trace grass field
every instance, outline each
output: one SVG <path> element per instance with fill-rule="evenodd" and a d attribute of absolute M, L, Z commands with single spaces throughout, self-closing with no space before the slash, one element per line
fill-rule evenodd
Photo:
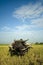
<path fill-rule="evenodd" d="M 10 56 L 9 52 L 8 51 L 9 47 L 8 49 L 8 45 L 0 45 L 0 65 L 43 65 L 43 45 L 32 45 L 33 49 L 32 47 L 29 51 L 28 49 L 28 53 L 26 52 L 24 56 L 20 57 L 20 56 L 13 55 L 15 56 Z"/>

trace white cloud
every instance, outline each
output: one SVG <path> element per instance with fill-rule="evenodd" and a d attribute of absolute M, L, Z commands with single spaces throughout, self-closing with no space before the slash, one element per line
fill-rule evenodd
<path fill-rule="evenodd" d="M 10 42 L 14 40 L 12 39 L 18 39 L 22 38 L 25 39 L 29 38 L 30 43 L 31 42 L 38 41 L 43 41 L 43 35 L 42 37 L 43 33 L 43 30 L 40 30 L 36 31 L 32 29 L 38 27 L 43 27 L 43 5 L 42 7 L 41 3 L 35 3 L 37 4 L 32 4 L 24 5 L 18 8 L 13 12 L 13 16 L 19 19 L 21 22 L 24 22 L 23 25 L 16 26 L 13 28 L 11 28 L 7 26 L 2 27 L 1 30 L 3 32 L 0 32 L 0 41 L 3 42 Z M 31 19 L 28 21 L 30 22 L 30 20 L 31 20 L 31 24 L 29 25 L 25 24 L 25 20 L 27 19 Z M 22 18 L 22 21 L 21 20 Z M 26 20 L 26 22 L 27 22 L 27 21 Z"/>
<path fill-rule="evenodd" d="M 16 30 L 14 26 L 14 28 L 6 26 L 3 26 L 1 29 L 1 31 L 6 32 L 14 32 Z"/>
<path fill-rule="evenodd" d="M 43 39 L 43 35 L 42 37 L 43 33 L 43 30 L 38 31 L 32 30 L 30 31 L 26 29 L 30 29 L 36 27 L 32 25 L 29 25 L 29 26 L 25 24 L 24 26 L 24 24 L 20 26 L 16 26 L 15 29 L 14 27 L 12 32 L 12 28 L 7 27 L 9 28 L 6 27 L 8 26 L 5 26 L 1 29 L 4 31 L 0 32 L 0 42 L 3 43 L 9 43 L 13 42 L 14 39 L 18 39 L 22 38 L 25 39 L 29 39 L 29 42 L 37 42 L 35 41 L 40 42 L 41 41 L 42 43 Z M 5 32 L 6 29 L 7 32 Z"/>
<path fill-rule="evenodd" d="M 36 19 L 32 20 L 32 23 L 30 24 L 33 24 L 37 26 L 38 27 L 42 27 L 43 29 L 43 17 L 41 18 L 39 18 L 35 20 Z"/>
<path fill-rule="evenodd" d="M 41 16 L 39 15 L 43 13 L 43 6 L 42 8 L 41 3 L 37 3 L 35 4 L 30 4 L 19 7 L 21 8 L 16 8 L 18 9 L 14 11 L 13 16 L 17 18 L 23 18 L 21 19 L 30 18 L 35 18 Z"/>
<path fill-rule="evenodd" d="M 9 31 L 11 29 L 7 26 L 5 26 L 0 29 L 4 31 Z"/>
<path fill-rule="evenodd" d="M 16 26 L 16 29 L 20 32 L 26 31 L 24 32 L 28 31 L 27 32 L 30 30 L 33 30 L 33 28 L 36 28 L 36 25 L 32 25 L 22 24 L 24 25 Z"/>
<path fill-rule="evenodd" d="M 29 42 L 43 42 L 43 35 L 42 37 L 43 33 L 43 30 L 39 31 L 30 31 L 26 32 L 28 31 L 17 32 L 19 31 L 15 32 L 0 32 L 0 43 L 9 43 L 13 42 L 14 39 L 18 39 L 22 38 L 25 39 L 29 39 Z M 40 35 L 40 33 L 41 33 L 41 34 Z"/>
<path fill-rule="evenodd" d="M 43 7 L 41 3 L 35 3 L 37 4 L 32 4 L 24 5 L 18 8 L 13 12 L 13 16 L 19 19 L 19 20 L 23 20 L 20 22 L 25 22 L 26 21 L 27 23 L 26 19 L 30 19 L 29 23 L 31 20 L 31 26 L 34 27 L 36 24 L 36 28 L 37 26 L 42 27 L 43 27 Z M 32 26 L 33 23 L 35 25 Z M 26 26 L 27 28 L 27 25 Z M 19 28 L 20 28 L 20 27 L 19 26 Z"/>
<path fill-rule="evenodd" d="M 29 26 L 25 24 L 26 25 L 16 26 L 16 30 L 17 29 L 21 31 L 22 30 L 27 30 L 25 29 L 29 28 Z"/>

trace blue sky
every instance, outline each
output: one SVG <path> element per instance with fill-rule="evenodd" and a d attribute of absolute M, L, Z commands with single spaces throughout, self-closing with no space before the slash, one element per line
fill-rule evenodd
<path fill-rule="evenodd" d="M 0 0 L 0 43 L 11 43 L 14 39 L 18 39 L 22 38 L 25 39 L 29 39 L 29 42 L 43 42 L 43 0 Z"/>

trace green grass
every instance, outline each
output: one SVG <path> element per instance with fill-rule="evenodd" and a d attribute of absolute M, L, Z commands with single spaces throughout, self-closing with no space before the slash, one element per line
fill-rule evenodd
<path fill-rule="evenodd" d="M 43 45 L 32 45 L 33 49 L 32 47 L 29 51 L 28 49 L 28 53 L 26 52 L 24 56 L 20 57 L 20 56 L 13 55 L 15 56 L 10 56 L 9 52 L 8 51 L 9 47 L 8 49 L 8 45 L 4 45 L 6 46 L 4 48 L 1 44 L 0 46 L 0 65 L 41 65 L 39 64 L 43 65 Z"/>

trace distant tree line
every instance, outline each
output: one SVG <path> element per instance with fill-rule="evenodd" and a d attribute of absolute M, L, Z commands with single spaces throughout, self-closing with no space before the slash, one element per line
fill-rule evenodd
<path fill-rule="evenodd" d="M 36 45 L 43 45 L 43 42 L 38 43 L 40 42 L 35 42 Z"/>

